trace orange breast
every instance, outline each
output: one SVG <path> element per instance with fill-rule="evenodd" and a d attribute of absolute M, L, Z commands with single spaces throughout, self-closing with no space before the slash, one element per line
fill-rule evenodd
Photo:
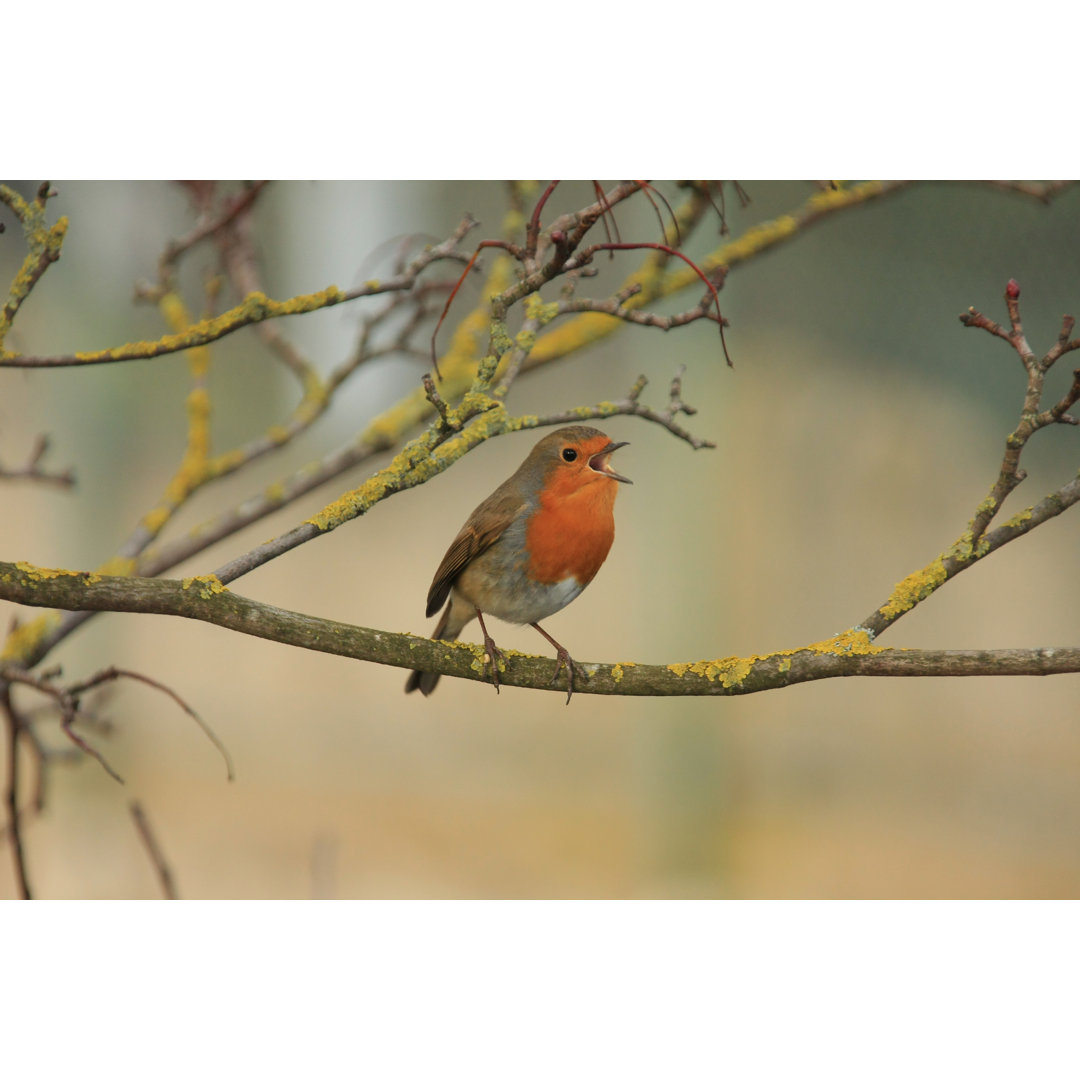
<path fill-rule="evenodd" d="M 576 477 L 574 484 L 554 482 L 539 497 L 539 507 L 529 520 L 526 532 L 526 545 L 530 556 L 528 577 L 545 584 L 562 581 L 572 575 L 584 588 L 595 576 L 610 550 L 614 537 L 613 507 L 618 482 L 598 474 L 591 474 L 585 484 Z"/>

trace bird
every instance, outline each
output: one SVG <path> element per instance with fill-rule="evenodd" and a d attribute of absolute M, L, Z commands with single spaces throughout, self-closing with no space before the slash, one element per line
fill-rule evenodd
<path fill-rule="evenodd" d="M 619 484 L 633 482 L 613 469 L 610 456 L 629 443 L 612 441 L 603 432 L 588 426 L 566 426 L 539 440 L 516 472 L 475 508 L 445 553 L 428 590 L 426 614 L 430 618 L 446 605 L 432 638 L 452 642 L 475 617 L 479 621 L 495 690 L 499 691 L 498 660 L 502 655 L 488 632 L 483 616 L 489 615 L 513 624 L 530 624 L 555 648 L 558 661 L 553 684 L 565 666 L 567 674 L 567 705 L 574 691 L 574 663 L 567 650 L 538 624 L 571 603 L 593 579 L 608 555 L 614 539 L 614 503 Z M 430 695 L 440 678 L 438 672 L 412 671 L 404 689 Z"/>

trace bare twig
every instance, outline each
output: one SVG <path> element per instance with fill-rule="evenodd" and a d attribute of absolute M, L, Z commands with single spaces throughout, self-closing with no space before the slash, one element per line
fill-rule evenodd
<path fill-rule="evenodd" d="M 141 682 L 167 695 L 189 716 L 193 719 L 221 755 L 227 767 L 227 779 L 231 782 L 236 778 L 232 758 L 224 744 L 193 708 L 189 705 L 174 691 L 166 685 L 143 674 L 133 671 L 110 666 L 98 672 L 86 680 L 68 688 L 68 692 L 77 700 L 82 694 L 107 682 L 122 678 L 127 678 Z"/>
<path fill-rule="evenodd" d="M 9 681 L 0 675 L 0 712 L 3 716 L 6 737 L 5 742 L 6 765 L 5 802 L 7 821 L 7 835 L 10 839 L 15 867 L 15 873 L 20 899 L 32 899 L 32 892 L 28 877 L 22 831 L 21 811 L 19 805 L 19 738 L 22 727 L 19 715 L 13 705 Z"/>
<path fill-rule="evenodd" d="M 58 670 L 34 674 L 13 664 L 2 664 L 0 668 L 0 676 L 4 680 L 25 685 L 52 699 L 61 716 L 61 728 L 69 739 L 85 753 L 95 759 L 114 780 L 124 784 L 122 777 L 111 767 L 102 754 L 73 730 L 74 723 L 84 717 L 80 709 L 80 699 L 82 695 L 104 683 L 120 678 L 128 678 L 140 681 L 168 695 L 195 721 L 221 754 L 226 764 L 228 779 L 233 781 L 234 771 L 230 755 L 220 740 L 198 715 L 173 691 L 165 685 L 137 672 L 111 667 L 102 670 L 85 680 L 65 687 L 55 681 Z"/>
<path fill-rule="evenodd" d="M 296 296 L 284 301 L 275 301 L 259 293 L 250 295 L 240 304 L 211 319 L 202 321 L 182 332 L 170 334 L 151 342 L 138 343 L 73 355 L 37 356 L 8 352 L 0 353 L 0 367 L 52 367 L 81 366 L 149 359 L 209 344 L 248 326 L 253 326 L 266 320 L 301 314 L 324 309 L 361 298 L 411 290 L 420 272 L 433 262 L 456 258 L 457 253 L 452 250 L 457 241 L 474 224 L 469 220 L 443 243 L 420 253 L 405 272 L 380 281 L 367 282 L 344 292 L 332 286 L 319 292 Z"/>
<path fill-rule="evenodd" d="M 991 180 L 981 182 L 999 190 L 1037 199 L 1039 202 L 1047 203 L 1074 185 L 1077 181 L 996 181 Z"/>
<path fill-rule="evenodd" d="M 442 422 L 449 430 L 456 431 L 461 430 L 461 423 L 451 415 L 447 405 L 436 389 L 434 381 L 429 374 L 425 373 L 422 380 L 426 396 L 438 414 Z"/>
<path fill-rule="evenodd" d="M 1056 404 L 1041 410 L 1046 374 L 1056 358 L 1078 344 L 1068 340 L 1075 321 L 1066 315 L 1057 343 L 1042 359 L 1036 357 L 1025 338 L 1019 308 L 1021 290 L 1016 280 L 1009 281 L 1004 294 L 1009 317 L 1009 330 L 972 308 L 959 317 L 964 326 L 979 328 L 1009 343 L 1016 351 L 1026 372 L 1026 386 L 1020 417 L 1014 430 L 1007 436 L 999 473 L 988 495 L 976 507 L 967 528 L 946 552 L 896 585 L 889 599 L 860 624 L 873 635 L 880 634 L 908 611 L 934 593 L 944 583 L 1000 546 L 1061 512 L 1080 500 L 1080 475 L 993 531 L 987 531 L 1007 497 L 1027 477 L 1020 464 L 1021 456 L 1030 438 L 1038 431 L 1055 423 L 1074 424 L 1078 422 L 1067 411 L 1080 397 L 1080 370 L 1076 370 L 1071 388 Z"/>
<path fill-rule="evenodd" d="M 640 291 L 640 287 L 634 289 L 628 289 L 608 299 L 578 298 L 559 301 L 559 315 L 587 312 L 605 314 L 634 324 L 656 328 L 666 331 L 680 327 L 704 318 L 716 322 L 721 318 L 712 312 L 713 299 L 707 293 L 695 307 L 683 312 L 666 316 L 625 306 L 625 301 Z"/>
<path fill-rule="evenodd" d="M 73 724 L 79 719 L 78 700 L 64 688 L 54 683 L 51 679 L 56 673 L 46 673 L 36 676 L 27 671 L 9 664 L 0 666 L 0 675 L 4 680 L 29 686 L 53 700 L 61 716 L 61 728 L 66 736 L 87 755 L 97 760 L 107 774 L 122 785 L 123 779 L 106 760 L 102 754 L 73 730 Z"/>
<path fill-rule="evenodd" d="M 227 198 L 215 216 L 206 215 L 188 234 L 167 244 L 159 262 L 159 277 L 164 285 L 170 278 L 177 262 L 184 254 L 205 239 L 222 231 L 251 209 L 258 197 L 270 182 L 265 180 L 259 180 L 246 185 L 243 191 Z"/>
<path fill-rule="evenodd" d="M 42 433 L 37 439 L 26 464 L 16 469 L 7 469 L 0 466 L 0 478 L 5 480 L 22 479 L 51 484 L 69 489 L 76 483 L 74 469 L 69 468 L 61 472 L 51 472 L 41 467 L 41 462 L 49 447 L 49 438 Z"/>
<path fill-rule="evenodd" d="M 541 227 L 541 214 L 548 200 L 559 182 L 557 179 L 549 182 L 535 206 L 526 231 L 525 255 L 531 260 L 536 257 Z"/>
<path fill-rule="evenodd" d="M 161 848 L 153 832 L 141 803 L 137 800 L 132 800 L 129 804 L 129 811 L 144 846 L 149 856 L 165 898 L 169 900 L 179 899 L 173 874 Z"/>
<path fill-rule="evenodd" d="M 627 250 L 650 249 L 660 251 L 669 256 L 681 259 L 694 271 L 707 288 L 716 307 L 716 317 L 714 321 L 718 324 L 721 342 L 725 358 L 729 368 L 734 366 L 727 347 L 724 331 L 726 322 L 720 310 L 718 287 L 693 260 L 678 250 L 666 244 L 643 242 L 622 244 L 594 244 L 578 253 L 567 265 L 571 268 L 587 263 L 598 250 Z M 722 286 L 724 274 L 720 274 L 720 282 Z"/>
<path fill-rule="evenodd" d="M 1057 403 L 1047 410 L 1040 410 L 1046 374 L 1058 357 L 1080 344 L 1067 339 L 1075 323 L 1071 316 L 1066 316 L 1056 345 L 1040 360 L 1036 357 L 1025 336 L 1020 315 L 1020 285 L 1011 278 L 1004 291 L 1010 326 L 1008 331 L 973 308 L 959 317 L 964 326 L 980 328 L 1008 342 L 1019 355 L 1027 376 L 1027 384 L 1020 417 L 1014 430 L 1006 439 L 1006 446 L 998 477 L 988 497 L 977 507 L 971 523 L 971 542 L 977 543 L 1009 494 L 1026 478 L 1026 471 L 1020 467 L 1021 453 L 1034 432 L 1053 423 L 1077 423 L 1066 411 L 1080 398 L 1080 373 L 1075 374 L 1072 389 Z"/>
<path fill-rule="evenodd" d="M 676 423 L 674 419 L 678 414 L 694 415 L 697 409 L 681 401 L 681 380 L 686 368 L 683 364 L 672 381 L 669 393 L 669 405 L 665 410 L 658 411 L 641 404 L 639 398 L 648 381 L 645 375 L 640 375 L 624 399 L 617 402 L 607 402 L 590 407 L 578 408 L 538 418 L 530 426 L 551 426 L 589 419 L 600 419 L 620 415 L 635 416 L 659 425 L 695 449 L 716 448 L 714 442 L 696 437 Z"/>
<path fill-rule="evenodd" d="M 448 314 L 453 301 L 469 273 L 474 269 L 476 261 L 482 250 L 490 248 L 496 248 L 506 250 L 515 255 L 520 255 L 520 249 L 506 241 L 491 239 L 480 242 L 450 292 L 431 336 L 430 346 L 432 362 L 436 377 L 441 379 L 436 350 L 437 337 L 440 329 Z"/>

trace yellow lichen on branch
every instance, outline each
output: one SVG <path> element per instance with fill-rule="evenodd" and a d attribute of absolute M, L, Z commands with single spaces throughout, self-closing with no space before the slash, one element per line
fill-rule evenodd
<path fill-rule="evenodd" d="M 471 396 L 478 359 L 484 350 L 490 321 L 490 298 L 505 290 L 512 283 L 511 260 L 502 256 L 494 261 L 482 291 L 483 299 L 457 326 L 447 350 L 440 359 L 441 389 L 447 400 L 462 395 L 456 411 L 464 415 L 480 410 L 480 415 L 462 435 L 428 453 L 419 455 L 410 443 L 385 467 L 359 487 L 343 495 L 307 521 L 322 531 L 328 531 L 365 512 L 384 497 L 387 491 L 415 485 L 436 474 L 492 433 L 498 424 L 505 430 L 507 422 L 505 408 L 491 399 Z M 434 411 L 423 388 L 418 388 L 397 404 L 374 419 L 357 439 L 361 444 L 379 448 L 393 446 L 412 427 Z"/>
<path fill-rule="evenodd" d="M 182 587 L 184 591 L 195 589 L 201 599 L 208 600 L 217 594 L 229 591 L 214 574 L 205 575 L 182 579 Z"/>
<path fill-rule="evenodd" d="M 59 612 L 51 611 L 46 614 L 14 626 L 9 630 L 0 653 L 0 660 L 21 663 L 35 651 L 39 643 L 59 625 L 61 617 Z"/>
<path fill-rule="evenodd" d="M 100 576 L 97 572 L 83 571 L 75 571 L 59 568 L 45 568 L 23 561 L 18 561 L 14 564 L 18 570 L 23 573 L 29 582 L 48 581 L 63 577 L 81 578 L 88 584 L 95 584 L 101 580 Z"/>
<path fill-rule="evenodd" d="M 991 546 L 985 536 L 980 537 L 978 543 L 973 543 L 972 532 L 968 528 L 947 551 L 940 555 L 925 567 L 912 573 L 896 584 L 888 600 L 878 610 L 878 614 L 890 622 L 897 618 L 930 596 L 956 572 L 955 567 L 968 565 L 981 558 L 989 552 Z"/>
<path fill-rule="evenodd" d="M 873 645 L 871 635 L 862 627 L 855 627 L 827 639 L 791 650 L 780 650 L 766 654 L 743 657 L 733 656 L 690 663 L 676 663 L 667 665 L 667 669 L 680 678 L 691 675 L 713 682 L 719 682 L 727 689 L 741 686 L 754 671 L 764 665 L 775 666 L 776 673 L 785 674 L 791 670 L 793 660 L 802 655 L 831 655 L 839 657 L 871 655 L 887 651 L 885 648 Z M 612 673 L 616 681 L 621 681 L 622 674 Z M 618 667 L 629 666 L 624 663 Z"/>
<path fill-rule="evenodd" d="M 739 685 L 752 670 L 756 662 L 766 658 L 755 656 L 744 658 L 732 656 L 713 660 L 705 660 L 689 663 L 676 663 L 667 665 L 667 669 L 680 678 L 689 674 L 704 678 L 711 682 L 720 681 L 726 689 Z"/>
<path fill-rule="evenodd" d="M 140 524 L 151 537 L 157 536 L 178 508 L 209 476 L 211 398 L 206 383 L 210 366 L 210 350 L 205 344 L 187 349 L 187 357 L 194 384 L 185 401 L 187 420 L 187 439 L 183 456 L 177 470 L 168 482 L 160 502 L 143 516 Z M 176 334 L 181 336 L 191 328 L 189 312 L 181 297 L 171 289 L 160 296 L 158 306 L 163 318 Z"/>
<path fill-rule="evenodd" d="M 888 600 L 878 610 L 883 617 L 891 620 L 906 612 L 933 593 L 937 588 L 947 580 L 947 574 L 943 564 L 943 557 L 940 556 L 924 568 L 912 573 L 896 584 Z"/>
<path fill-rule="evenodd" d="M 499 403 L 492 402 L 472 423 L 452 439 L 432 449 L 426 448 L 424 435 L 408 444 L 392 461 L 357 488 L 340 497 L 305 522 L 325 532 L 365 513 L 388 494 L 421 484 L 444 470 L 471 449 L 496 434 L 517 427 L 516 422 L 508 420 L 504 407 Z"/>
<path fill-rule="evenodd" d="M 137 341 L 109 349 L 77 352 L 65 363 L 90 364 L 152 358 L 206 345 L 242 328 L 269 319 L 312 312 L 333 306 L 346 300 L 349 295 L 333 285 L 318 292 L 297 296 L 285 301 L 272 300 L 259 292 L 250 293 L 242 303 L 215 317 L 199 320 L 180 332 L 165 335 L 155 341 Z M 0 358 L 9 361 L 18 360 L 22 354 L 4 352 Z M 66 226 L 66 220 L 62 218 L 53 231 L 62 223 Z"/>
<path fill-rule="evenodd" d="M 722 245 L 699 262 L 700 268 L 707 274 L 742 263 L 797 235 L 809 224 L 827 214 L 880 197 L 898 189 L 899 184 L 868 181 L 832 191 L 814 193 L 798 211 L 751 227 L 740 236 Z M 557 359 L 593 343 L 613 333 L 625 324 L 617 318 L 606 314 L 587 312 L 575 316 L 539 337 L 526 364 L 527 369 Z M 622 288 L 641 283 L 641 291 L 626 302 L 627 308 L 639 307 L 653 299 L 666 297 L 702 282 L 694 268 L 682 266 L 664 275 L 660 272 L 665 264 L 662 258 L 654 256 L 624 282 Z"/>
<path fill-rule="evenodd" d="M 0 184 L 0 201 L 10 207 L 21 223 L 27 247 L 27 253 L 9 288 L 8 298 L 0 312 L 0 345 L 3 342 L 21 305 L 49 265 L 58 260 L 69 224 L 67 217 L 62 217 L 50 228 L 46 221 L 46 195 L 41 194 L 29 203 L 10 188 Z M 0 356 L 7 355 L 5 350 L 0 350 Z"/>
<path fill-rule="evenodd" d="M 49 613 L 12 627 L 7 635 L 0 653 L 0 660 L 20 662 L 32 654 L 39 642 L 59 624 L 60 616 L 58 612 Z M 40 567 L 24 561 L 18 561 L 14 565 L 29 584 L 44 583 L 61 578 L 77 578 L 87 585 L 92 585 L 101 581 L 101 575 L 95 572 L 75 571 L 64 569 Z"/>
<path fill-rule="evenodd" d="M 826 654 L 839 656 L 862 655 L 871 655 L 887 651 L 884 647 L 873 645 L 870 633 L 861 627 L 854 627 L 825 640 L 811 644 L 802 649 L 784 655 L 792 655 L 796 652 L 807 651 L 819 654 Z"/>

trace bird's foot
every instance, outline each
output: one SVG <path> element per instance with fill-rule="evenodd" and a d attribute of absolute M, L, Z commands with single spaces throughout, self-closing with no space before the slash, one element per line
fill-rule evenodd
<path fill-rule="evenodd" d="M 567 650 L 549 634 L 536 622 L 529 624 L 535 629 L 556 649 L 556 655 L 558 662 L 555 674 L 550 685 L 554 685 L 558 680 L 561 671 L 564 665 L 567 671 L 567 706 L 570 702 L 574 688 L 574 675 L 575 669 L 574 664 Z"/>
<path fill-rule="evenodd" d="M 505 662 L 504 654 L 495 644 L 491 638 L 485 636 L 484 646 L 487 656 L 491 672 L 492 682 L 498 695 L 500 687 L 498 668 L 498 663 L 501 659 Z"/>
<path fill-rule="evenodd" d="M 483 635 L 483 642 L 487 660 L 491 670 L 492 682 L 498 695 L 500 688 L 498 668 L 498 663 L 501 659 L 505 662 L 504 654 L 496 645 L 486 629 L 482 615 L 478 612 L 479 620 Z"/>
<path fill-rule="evenodd" d="M 556 656 L 558 661 L 556 671 L 551 683 L 553 685 L 558 682 L 559 675 L 564 665 L 565 665 L 567 673 L 567 697 L 566 704 L 569 705 L 574 689 L 574 677 L 575 669 L 573 661 L 566 649 L 562 646 L 558 646 Z"/>

